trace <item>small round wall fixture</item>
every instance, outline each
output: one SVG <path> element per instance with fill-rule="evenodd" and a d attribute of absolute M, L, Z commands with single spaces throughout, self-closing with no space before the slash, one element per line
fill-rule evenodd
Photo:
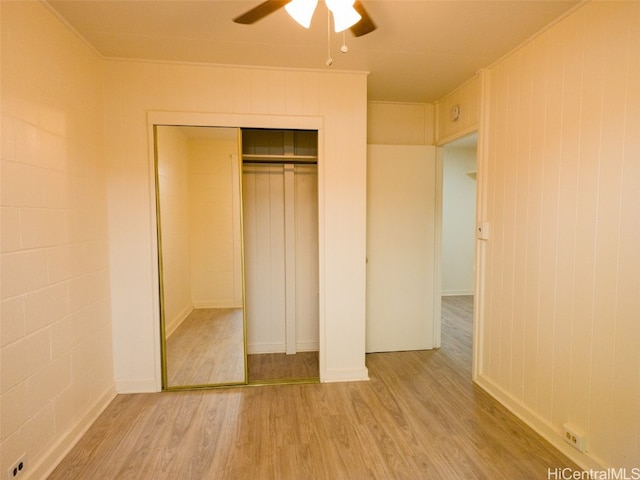
<path fill-rule="evenodd" d="M 450 117 L 453 122 L 457 121 L 460 117 L 460 107 L 459 105 L 455 105 L 451 107 L 450 113 Z"/>

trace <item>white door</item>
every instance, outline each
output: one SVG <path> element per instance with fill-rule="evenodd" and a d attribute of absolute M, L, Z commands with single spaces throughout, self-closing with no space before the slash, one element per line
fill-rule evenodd
<path fill-rule="evenodd" d="M 366 352 L 374 352 L 431 349 L 434 345 L 434 298 L 436 262 L 435 226 L 436 222 L 436 148 L 428 146 L 369 145 L 367 165 L 367 253 Z"/>

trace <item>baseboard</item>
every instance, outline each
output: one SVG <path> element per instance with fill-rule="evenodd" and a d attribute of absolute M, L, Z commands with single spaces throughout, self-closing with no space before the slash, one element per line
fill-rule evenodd
<path fill-rule="evenodd" d="M 265 344 L 247 344 L 247 354 L 259 354 L 282 353 L 286 353 L 286 345 L 282 343 Z M 301 342 L 296 345 L 296 352 L 304 352 L 319 351 L 319 342 Z"/>
<path fill-rule="evenodd" d="M 155 393 L 159 391 L 157 384 L 156 379 L 151 379 L 147 380 L 121 381 L 116 381 L 116 392 L 119 394 L 150 393 Z"/>
<path fill-rule="evenodd" d="M 449 290 L 443 291 L 441 292 L 441 296 L 466 296 L 473 295 L 474 293 L 472 289 L 470 290 Z"/>
<path fill-rule="evenodd" d="M 102 393 L 77 424 L 70 428 L 63 434 L 59 438 L 41 457 L 39 461 L 34 465 L 30 465 L 26 475 L 23 480 L 40 480 L 48 477 L 69 452 L 77 443 L 116 396 L 116 392 L 113 385 Z"/>
<path fill-rule="evenodd" d="M 476 379 L 476 384 L 480 387 L 546 440 L 554 447 L 585 471 L 593 470 L 596 471 L 601 471 L 607 468 L 587 453 L 580 452 L 565 442 L 561 432 L 554 428 L 532 411 L 503 390 L 490 380 L 484 377 L 480 376 Z M 550 464 L 550 468 L 557 467 Z"/>
<path fill-rule="evenodd" d="M 242 302 L 234 300 L 220 301 L 205 301 L 207 300 L 202 301 L 196 300 L 198 301 L 193 301 L 193 309 L 216 308 L 243 308 Z"/>
<path fill-rule="evenodd" d="M 324 383 L 329 383 L 353 381 L 365 381 L 369 380 L 368 369 L 366 367 L 359 369 L 324 370 L 321 374 L 320 382 Z"/>
<path fill-rule="evenodd" d="M 285 353 L 285 343 L 263 343 L 259 344 L 247 344 L 247 354 L 258 354 L 281 353 Z"/>
<path fill-rule="evenodd" d="M 299 352 L 310 352 L 319 351 L 319 342 L 315 341 L 317 342 L 298 342 L 296 345 L 296 351 Z"/>

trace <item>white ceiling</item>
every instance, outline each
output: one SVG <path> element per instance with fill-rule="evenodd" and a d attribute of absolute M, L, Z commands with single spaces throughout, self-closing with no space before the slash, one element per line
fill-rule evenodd
<path fill-rule="evenodd" d="M 345 37 L 349 53 L 340 53 L 343 34 L 331 34 L 331 55 L 334 64 L 328 68 L 327 9 L 319 4 L 309 31 L 298 25 L 281 9 L 252 25 L 238 25 L 231 20 L 258 4 L 263 0 L 48 0 L 48 4 L 105 57 L 223 64 L 368 71 L 368 100 L 412 102 L 434 102 L 474 75 L 478 69 L 489 65 L 577 4 L 580 0 L 361 0 L 378 29 L 366 36 L 355 38 L 348 31 Z"/>

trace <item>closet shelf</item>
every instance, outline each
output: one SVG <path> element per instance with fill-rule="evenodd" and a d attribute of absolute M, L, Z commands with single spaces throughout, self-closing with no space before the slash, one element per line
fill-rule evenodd
<path fill-rule="evenodd" d="M 243 162 L 252 163 L 283 163 L 306 164 L 316 164 L 318 160 L 318 155 L 272 155 L 250 154 L 243 154 L 242 157 Z"/>

